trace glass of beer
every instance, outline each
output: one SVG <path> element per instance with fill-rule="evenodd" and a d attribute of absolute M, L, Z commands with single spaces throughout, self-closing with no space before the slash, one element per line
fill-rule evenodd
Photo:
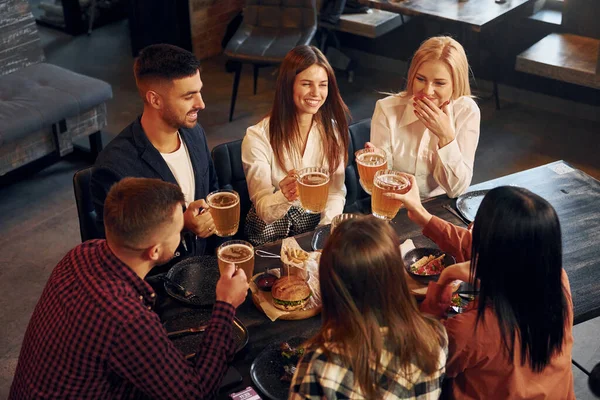
<path fill-rule="evenodd" d="M 239 268 L 243 269 L 249 283 L 252 278 L 254 270 L 254 247 L 248 242 L 240 240 L 231 240 L 233 241 L 228 241 L 219 246 L 217 250 L 218 263 L 220 272 L 222 275 L 225 263 L 232 263 L 236 265 L 236 270 Z"/>
<path fill-rule="evenodd" d="M 238 229 L 240 216 L 240 198 L 237 192 L 230 190 L 218 190 L 209 194 L 206 200 L 210 208 L 209 210 L 212 216 L 216 229 L 217 236 L 222 237 L 227 237 L 236 234 Z"/>
<path fill-rule="evenodd" d="M 384 150 L 380 149 L 366 148 L 355 152 L 356 162 L 360 179 L 359 181 L 362 187 L 368 194 L 372 195 L 374 177 L 377 171 L 387 169 L 387 158 Z"/>
<path fill-rule="evenodd" d="M 395 217 L 398 211 L 402 205 L 401 201 L 384 196 L 385 193 L 395 193 L 402 194 L 406 193 L 410 190 L 411 184 L 409 177 L 404 173 L 388 169 L 379 171 L 375 173 L 372 200 L 372 214 L 377 217 L 382 219 L 391 220 Z"/>
<path fill-rule="evenodd" d="M 357 214 L 347 213 L 343 213 L 336 216 L 332 219 L 330 230 L 330 234 L 333 233 L 334 229 L 342 222 L 346 220 L 354 218 L 358 216 Z"/>
<path fill-rule="evenodd" d="M 324 210 L 327 202 L 329 191 L 330 174 L 328 169 L 317 167 L 309 167 L 298 171 L 297 178 L 299 193 L 299 198 L 302 206 L 307 213 L 319 214 Z"/>

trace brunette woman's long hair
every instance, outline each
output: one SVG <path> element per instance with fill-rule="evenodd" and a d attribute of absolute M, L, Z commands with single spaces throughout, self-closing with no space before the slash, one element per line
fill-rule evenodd
<path fill-rule="evenodd" d="M 412 381 L 411 365 L 415 365 L 426 374 L 431 374 L 441 368 L 440 355 L 447 343 L 445 331 L 439 322 L 421 314 L 407 286 L 398 239 L 390 224 L 371 216 L 366 216 L 347 220 L 338 225 L 328 240 L 321 256 L 319 269 L 322 304 L 322 327 L 316 335 L 308 341 L 307 346 L 321 347 L 329 355 L 328 345 L 332 345 L 342 353 L 337 353 L 347 365 L 351 366 L 355 380 L 366 398 L 373 399 L 382 397 L 378 387 L 378 377 L 381 370 L 380 360 L 384 349 L 392 349 L 393 358 L 387 368 L 402 372 L 407 380 Z M 387 328 L 384 333 L 380 328 Z"/>
<path fill-rule="evenodd" d="M 328 163 L 331 175 L 337 169 L 341 161 L 347 162 L 348 142 L 348 119 L 350 115 L 349 109 L 342 100 L 333 70 L 326 58 L 320 50 L 313 46 L 301 45 L 288 52 L 280 67 L 276 87 L 274 101 L 270 114 L 269 128 L 270 142 L 276 162 L 284 170 L 291 169 L 286 166 L 286 153 L 292 158 L 301 159 L 301 152 L 302 146 L 296 108 L 293 97 L 293 91 L 296 76 L 300 73 L 313 65 L 318 65 L 324 68 L 328 77 L 328 95 L 324 103 L 314 117 L 315 121 L 319 126 L 324 148 L 324 156 Z M 336 130 L 340 134 L 336 136 Z"/>
<path fill-rule="evenodd" d="M 489 191 L 483 200 L 475 218 L 473 231 L 471 273 L 472 279 L 479 280 L 480 288 L 477 323 L 483 322 L 486 309 L 490 306 L 499 323 L 502 344 L 512 362 L 515 352 L 515 338 L 519 336 L 521 364 L 527 363 L 534 372 L 540 372 L 547 366 L 554 355 L 561 353 L 569 307 L 562 281 L 562 247 L 560 223 L 554 208 L 543 198 L 523 188 L 504 186 Z"/>

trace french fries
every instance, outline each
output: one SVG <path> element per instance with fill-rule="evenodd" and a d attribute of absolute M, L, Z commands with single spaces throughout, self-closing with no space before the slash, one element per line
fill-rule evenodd
<path fill-rule="evenodd" d="M 302 263 L 307 260 L 309 256 L 307 252 L 301 249 L 295 248 L 284 248 L 284 250 L 283 251 L 289 261 L 293 263 Z"/>

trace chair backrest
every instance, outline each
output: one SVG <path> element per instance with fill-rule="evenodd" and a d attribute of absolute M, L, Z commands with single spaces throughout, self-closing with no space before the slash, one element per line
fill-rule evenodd
<path fill-rule="evenodd" d="M 292 28 L 304 30 L 309 29 L 312 27 L 316 28 L 317 23 L 316 18 L 317 13 L 315 0 L 248 0 L 244 12 L 244 17 L 243 22 L 248 25 L 266 28 L 273 28 L 277 29 L 284 28 Z"/>
<path fill-rule="evenodd" d="M 28 0 L 0 0 L 0 43 L 0 76 L 6 75 L 26 66 L 44 61 L 44 56 L 35 20 L 31 12 Z"/>
<path fill-rule="evenodd" d="M 370 131 L 371 119 L 369 118 L 357 122 L 349 126 L 349 133 L 350 137 L 348 151 L 348 164 L 345 170 L 345 184 L 347 192 L 344 212 L 351 213 L 360 213 L 369 214 L 371 211 L 371 203 L 370 196 L 362 188 L 359 182 L 359 177 L 356 162 L 354 155 L 355 151 L 364 148 L 365 144 L 370 138 Z"/>
<path fill-rule="evenodd" d="M 92 199 L 90 189 L 90 183 L 92 171 L 91 167 L 76 172 L 73 177 L 73 185 L 79 220 L 80 228 L 81 241 L 84 242 L 88 240 L 101 238 L 104 236 L 97 230 L 96 219 L 96 213 Z"/>
<path fill-rule="evenodd" d="M 252 204 L 250 200 L 242 162 L 241 149 L 242 139 L 221 144 L 214 147 L 212 151 L 212 157 L 218 179 L 220 189 L 233 189 L 240 195 L 240 224 L 235 238 L 245 238 L 244 231 L 246 217 L 250 209 Z"/>

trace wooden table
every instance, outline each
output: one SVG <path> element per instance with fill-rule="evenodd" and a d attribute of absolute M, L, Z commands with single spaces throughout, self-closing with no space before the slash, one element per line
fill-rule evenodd
<path fill-rule="evenodd" d="M 560 219 L 563 237 L 564 267 L 569 276 L 573 298 L 575 323 L 580 323 L 600 315 L 600 182 L 563 162 L 559 161 L 553 163 L 472 186 L 469 191 L 488 189 L 503 185 L 515 185 L 527 188 L 545 198 L 555 207 Z M 321 323 L 320 316 L 298 321 L 271 321 L 255 307 L 249 295 L 245 302 L 238 308 L 237 315 L 248 328 L 250 339 L 248 344 L 236 357 L 233 364 L 240 372 L 243 377 L 243 383 L 222 393 L 218 398 L 227 399 L 227 393 L 239 391 L 248 386 L 255 386 L 250 379 L 250 367 L 254 359 L 268 344 L 283 341 L 293 337 L 308 337 L 315 333 Z M 420 228 L 409 220 L 405 210 L 401 210 L 392 223 L 401 240 L 412 239 L 417 247 L 431 247 L 434 243 L 422 235 Z M 173 319 L 184 312 L 189 313 L 191 309 L 166 296 L 160 285 L 157 289 L 158 294 L 157 311 L 163 320 Z M 461 226 L 465 226 L 460 220 L 442 206 L 455 204 L 455 200 L 443 195 L 427 201 L 424 206 L 434 215 Z M 280 260 L 256 257 L 255 272 L 260 272 L 280 265 Z M 295 237 L 299 244 L 306 250 L 311 250 L 310 245 L 313 233 L 309 232 Z M 281 241 L 260 247 L 268 252 L 279 253 Z M 190 326 L 181 326 L 176 329 L 186 328 Z"/>
<path fill-rule="evenodd" d="M 502 4 L 498 4 L 491 0 L 469 0 L 462 2 L 455 0 L 360 0 L 361 3 L 374 8 L 410 15 L 423 15 L 443 20 L 456 22 L 464 24 L 468 26 L 474 31 L 478 32 L 501 21 L 509 16 L 513 15 L 522 11 L 529 5 L 533 4 L 534 0 L 509 0 Z"/>
<path fill-rule="evenodd" d="M 572 167 L 563 161 L 552 163 L 471 186 L 469 191 L 488 189 L 503 185 L 514 185 L 526 188 L 546 199 L 555 209 L 560 220 L 563 243 L 563 266 L 569 277 L 574 307 L 574 323 L 578 324 L 600 316 L 600 182 L 583 172 Z"/>

